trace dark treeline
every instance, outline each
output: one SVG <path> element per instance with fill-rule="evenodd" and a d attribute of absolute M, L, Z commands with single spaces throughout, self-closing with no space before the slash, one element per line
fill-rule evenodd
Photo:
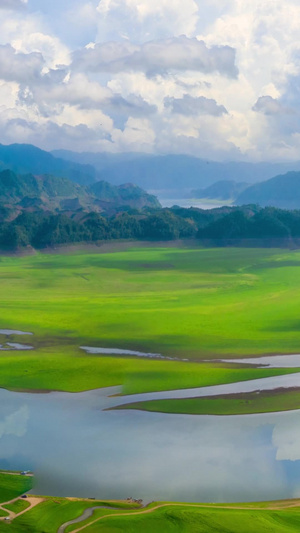
<path fill-rule="evenodd" d="M 253 239 L 283 239 L 300 238 L 300 211 L 289 211 L 273 208 L 260 208 L 256 206 L 247 206 L 243 207 L 226 207 L 208 210 L 178 208 L 154 210 L 146 212 L 132 211 L 124 212 L 114 217 L 106 218 L 97 213 L 81 214 L 75 213 L 71 216 L 60 213 L 56 214 L 37 211 L 30 213 L 24 212 L 11 222 L 3 222 L 0 226 L 0 247 L 5 248 L 16 248 L 28 246 L 39 248 L 77 242 L 91 242 L 115 239 L 159 240 L 171 240 L 191 238 L 196 238 L 203 240 L 223 241 Z"/>

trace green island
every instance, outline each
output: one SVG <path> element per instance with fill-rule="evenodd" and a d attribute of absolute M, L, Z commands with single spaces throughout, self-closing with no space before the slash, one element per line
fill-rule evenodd
<path fill-rule="evenodd" d="M 214 396 L 179 399 L 157 400 L 131 403 L 113 408 L 115 409 L 134 409 L 153 412 L 200 415 L 240 415 L 295 410 L 300 408 L 300 388 L 281 388 L 279 389 L 269 390 Z"/>
<path fill-rule="evenodd" d="M 0 531 L 10 531 L 14 533 L 69 533 L 77 531 L 115 533 L 127 532 L 136 533 L 143 531 L 147 533 L 177 533 L 181 532 L 194 533 L 212 533 L 229 531 L 233 533 L 249 533 L 255 531 L 259 533 L 272 532 L 279 533 L 300 531 L 300 500 L 292 500 L 270 502 L 227 504 L 204 504 L 160 502 L 153 502 L 144 507 L 132 500 L 122 501 L 106 501 L 40 496 L 25 493 L 32 488 L 34 479 L 31 475 L 21 476 L 20 473 L 3 472 L 0 476 L 0 492 L 1 496 L 0 515 Z M 84 519 L 84 513 L 90 509 L 90 516 Z M 5 498 L 9 498 L 12 503 L 5 503 Z M 73 520 L 74 524 L 66 525 Z"/>

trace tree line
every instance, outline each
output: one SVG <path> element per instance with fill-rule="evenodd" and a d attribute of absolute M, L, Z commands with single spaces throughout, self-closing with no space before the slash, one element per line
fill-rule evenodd
<path fill-rule="evenodd" d="M 232 240 L 259 239 L 281 239 L 300 238 L 300 210 L 290 211 L 273 208 L 260 208 L 256 206 L 246 206 L 242 207 L 226 207 L 208 210 L 177 208 L 154 210 L 143 212 L 135 210 L 121 213 L 112 217 L 104 217 L 96 213 L 74 213 L 70 216 L 62 213 L 49 213 L 42 211 L 24 212 L 10 222 L 3 222 L 0 226 L 0 247 L 9 249 L 30 246 L 38 249 L 63 244 L 118 239 L 149 240 L 159 240 L 163 241 L 196 238 L 202 240 L 208 240 L 224 242 Z"/>

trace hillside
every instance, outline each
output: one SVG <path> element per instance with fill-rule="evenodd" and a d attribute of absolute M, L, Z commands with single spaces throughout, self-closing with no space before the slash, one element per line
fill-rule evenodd
<path fill-rule="evenodd" d="M 84 187 L 64 178 L 60 178 L 47 174 L 36 176 L 32 174 L 19 175 L 10 170 L 5 170 L 0 173 L 0 216 L 2 220 L 13 218 L 24 211 L 31 211 L 41 210 L 61 212 L 65 211 L 76 211 L 115 212 L 129 207 L 139 209 L 146 207 L 159 208 L 160 205 L 156 198 L 148 194 L 140 188 L 130 184 L 117 187 L 104 182 L 99 182 L 90 187 Z"/>
<path fill-rule="evenodd" d="M 96 181 L 96 170 L 90 165 L 85 165 L 54 157 L 51 153 L 42 150 L 32 145 L 22 144 L 0 145 L 0 170 L 10 169 L 19 174 L 25 174 L 29 173 L 36 174 L 51 174 L 62 178 L 66 178 L 76 183 L 83 185 L 88 185 Z"/>
<path fill-rule="evenodd" d="M 132 208 L 141 209 L 145 207 L 160 208 L 160 204 L 156 197 L 147 193 L 141 188 L 133 184 L 128 183 L 118 186 L 114 186 L 104 181 L 98 181 L 87 189 L 98 199 L 97 204 L 103 207 L 108 203 L 112 203 L 116 206 L 128 206 Z"/>
<path fill-rule="evenodd" d="M 289 172 L 286 174 L 277 176 L 264 182 L 259 183 L 247 188 L 237 197 L 236 202 L 238 205 L 249 204 L 257 204 L 261 206 L 271 206 L 289 209 L 296 209 L 300 208 L 300 172 Z"/>
<path fill-rule="evenodd" d="M 247 188 L 248 184 L 243 182 L 239 183 L 231 180 L 222 180 L 224 181 L 219 181 L 208 187 L 203 189 L 199 189 L 192 191 L 192 196 L 196 198 L 205 199 L 234 200 L 241 192 Z"/>

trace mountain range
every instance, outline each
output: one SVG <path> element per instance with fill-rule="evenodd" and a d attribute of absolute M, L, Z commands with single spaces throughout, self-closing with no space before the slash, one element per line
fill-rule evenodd
<path fill-rule="evenodd" d="M 20 212 L 41 210 L 55 212 L 73 212 L 82 211 L 112 214 L 120 210 L 125 210 L 129 208 L 141 209 L 145 207 L 156 208 L 161 207 L 155 196 L 150 195 L 136 185 L 128 184 L 120 186 L 115 186 L 103 181 L 97 182 L 90 186 L 85 187 L 73 182 L 66 178 L 60 178 L 48 174 L 34 175 L 30 173 L 22 175 L 17 174 L 11 170 L 0 171 L 0 194 L 1 220 L 15 218 Z"/>
<path fill-rule="evenodd" d="M 147 190 L 157 191 L 158 195 L 163 191 L 178 191 L 180 198 L 184 190 L 187 195 L 193 189 L 208 187 L 217 181 L 229 181 L 244 182 L 252 184 L 266 180 L 280 174 L 284 174 L 290 171 L 300 170 L 300 161 L 289 163 L 275 163 L 219 162 L 209 161 L 186 155 L 155 155 L 131 153 L 121 154 L 97 153 L 77 153 L 69 151 L 60 150 L 52 152 L 55 157 L 78 164 L 90 165 L 94 167 L 96 171 L 97 179 L 102 179 L 114 184 L 120 184 L 128 181 L 136 184 Z M 169 197 L 177 197 L 170 195 Z"/>
<path fill-rule="evenodd" d="M 78 153 L 61 150 L 50 153 L 31 145 L 14 144 L 8 146 L 0 145 L 0 171 L 10 169 L 15 176 L 6 174 L 9 184 L 5 191 L 6 198 L 4 202 L 29 208 L 40 205 L 45 209 L 86 209 L 102 211 L 126 205 L 134 208 L 159 207 L 157 200 L 140 188 L 156 192 L 159 197 L 176 198 L 190 198 L 193 194 L 198 197 L 232 201 L 237 205 L 256 203 L 262 206 L 274 206 L 293 209 L 300 208 L 300 162 L 288 163 L 262 163 L 232 162 L 224 163 L 208 161 L 185 155 L 155 155 L 131 153 L 122 154 L 96 153 Z M 5 180 L 3 174 L 0 186 L 1 191 Z M 57 182 L 54 178 L 67 181 Z M 128 186 L 128 182 L 136 184 Z"/>

